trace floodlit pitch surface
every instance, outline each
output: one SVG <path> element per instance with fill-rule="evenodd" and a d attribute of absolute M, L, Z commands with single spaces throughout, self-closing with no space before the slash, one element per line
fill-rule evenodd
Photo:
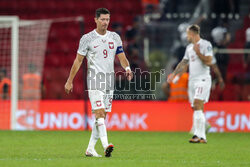
<path fill-rule="evenodd" d="M 250 133 L 216 133 L 208 134 L 208 144 L 191 144 L 187 142 L 191 135 L 187 133 L 148 132 L 108 132 L 109 139 L 114 145 L 114 151 L 111 158 L 99 158 L 85 157 L 84 154 L 91 132 L 73 131 L 0 131 L 0 167 L 27 167 L 31 166 L 40 167 L 58 167 L 66 166 L 73 167 L 77 166 L 82 167 L 117 167 L 121 166 L 128 167 L 159 167 L 163 166 L 180 167 L 188 166 L 192 167 L 215 166 L 236 167 L 243 166 L 250 167 Z M 96 149 L 99 154 L 104 155 L 100 141 L 98 141 Z"/>

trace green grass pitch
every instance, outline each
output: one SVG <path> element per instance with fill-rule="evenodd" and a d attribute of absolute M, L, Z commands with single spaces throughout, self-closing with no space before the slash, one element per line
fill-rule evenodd
<path fill-rule="evenodd" d="M 250 133 L 218 133 L 208 134 L 208 144 L 189 144 L 188 139 L 192 136 L 187 133 L 148 132 L 108 132 L 109 141 L 113 143 L 115 148 L 111 158 L 101 158 L 85 157 L 84 153 L 90 137 L 90 132 L 74 131 L 0 131 L 0 167 L 61 167 L 65 166 L 72 167 L 117 167 L 121 166 L 126 167 L 164 167 L 168 166 L 173 167 L 183 166 L 194 167 L 213 166 L 238 167 L 243 166 L 250 167 Z M 104 154 L 99 140 L 96 149 L 99 154 Z"/>

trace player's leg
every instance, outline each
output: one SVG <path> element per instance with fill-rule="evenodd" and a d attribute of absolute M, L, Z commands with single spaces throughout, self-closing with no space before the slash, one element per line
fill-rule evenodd
<path fill-rule="evenodd" d="M 98 109 L 94 111 L 96 116 L 96 122 L 99 135 L 103 148 L 105 149 L 108 145 L 107 132 L 105 122 L 105 109 L 103 108 L 99 109 Z"/>
<path fill-rule="evenodd" d="M 91 136 L 90 138 L 88 147 L 86 151 L 86 156 L 90 156 L 99 157 L 101 156 L 97 154 L 95 150 L 95 146 L 97 142 L 100 137 L 98 127 L 97 120 L 97 116 L 100 117 L 100 113 L 99 115 L 96 115 L 96 110 L 98 110 L 102 108 L 102 110 L 104 110 L 103 107 L 104 107 L 103 100 L 103 93 L 100 91 L 96 90 L 92 90 L 88 92 L 90 101 L 91 103 L 92 111 L 95 115 L 95 120 L 93 124 Z"/>
<path fill-rule="evenodd" d="M 194 120 L 194 110 L 192 106 L 193 115 L 192 118 L 192 125 L 191 129 L 189 133 L 192 134 L 194 134 L 195 129 Z"/>
<path fill-rule="evenodd" d="M 205 125 L 206 133 L 206 135 L 209 131 L 211 127 L 211 126 L 208 120 L 206 119 Z M 207 103 L 209 101 L 210 93 L 210 89 L 212 88 L 209 88 L 206 98 L 205 97 L 205 102 L 203 103 Z M 208 84 L 209 86 L 209 83 Z M 210 82 L 210 84 L 211 84 L 211 83 Z"/>
<path fill-rule="evenodd" d="M 206 142 L 205 125 L 205 116 L 203 112 L 203 107 L 204 101 L 199 99 L 195 99 L 194 102 L 194 117 L 193 115 L 194 121 L 195 130 L 194 133 L 194 137 L 192 138 L 196 138 L 193 141 L 195 142 L 193 143 Z M 192 142 L 192 140 L 190 141 Z"/>
<path fill-rule="evenodd" d="M 106 119 L 106 115 L 110 112 L 111 112 L 112 105 L 113 95 L 113 90 L 107 90 L 105 95 L 104 98 L 105 113 L 105 117 Z M 105 149 L 105 156 L 107 157 L 111 157 L 111 153 L 113 152 L 114 146 L 111 142 Z"/>
<path fill-rule="evenodd" d="M 193 101 L 189 103 L 191 103 L 191 107 L 193 111 L 192 123 L 192 127 L 189 133 L 193 135 L 194 135 L 195 128 L 197 127 L 195 120 L 194 116 L 195 118 L 195 111 L 193 106 L 194 100 L 190 100 Z M 208 132 L 211 127 L 211 126 L 207 120 L 206 119 L 205 125 L 206 133 L 208 133 Z M 189 99 L 195 98 L 193 97 L 189 97 Z M 189 93 L 190 95 L 193 93 Z"/>
<path fill-rule="evenodd" d="M 194 112 L 194 117 L 193 115 L 194 121 L 194 134 L 193 138 L 195 138 L 195 140 L 192 140 L 191 138 L 190 142 L 198 143 L 199 142 L 206 143 L 206 139 L 205 128 L 206 121 L 205 116 L 203 111 L 204 107 L 204 103 L 208 101 L 211 85 L 211 80 L 209 79 L 202 79 L 195 84 L 195 93 L 193 106 Z M 200 140 L 197 139 L 199 138 Z"/>
<path fill-rule="evenodd" d="M 188 96 L 191 107 L 194 112 L 193 107 L 194 99 L 195 91 L 194 82 L 193 81 L 189 81 L 188 86 Z M 192 134 L 194 134 L 195 127 L 194 124 L 194 114 L 193 112 L 192 122 L 192 126 L 190 132 Z"/>
<path fill-rule="evenodd" d="M 110 157 L 114 147 L 113 144 L 109 144 L 108 141 L 106 126 L 104 120 L 105 116 L 106 117 L 105 111 L 104 109 L 100 109 L 95 111 L 96 115 L 97 127 L 99 134 L 102 145 L 104 149 L 105 155 L 106 157 Z"/>
<path fill-rule="evenodd" d="M 99 136 L 97 128 L 96 121 L 94 121 L 92 129 L 92 131 L 88 146 L 87 150 L 86 151 L 86 156 L 89 156 L 100 157 L 102 156 L 98 154 L 95 150 L 95 146 L 99 138 Z"/>
<path fill-rule="evenodd" d="M 192 107 L 193 112 L 192 123 L 192 127 L 189 133 L 193 135 L 194 135 L 195 128 L 196 126 L 194 124 L 194 108 Z M 206 134 L 209 133 L 209 128 L 210 130 L 211 126 L 207 119 L 205 121 L 205 130 Z"/>

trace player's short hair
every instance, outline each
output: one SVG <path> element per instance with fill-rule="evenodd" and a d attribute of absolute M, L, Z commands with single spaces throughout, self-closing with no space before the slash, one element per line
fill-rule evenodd
<path fill-rule="evenodd" d="M 197 34 L 200 34 L 200 27 L 196 24 L 192 24 L 194 25 L 190 25 L 188 28 L 188 30 L 189 30 Z"/>
<path fill-rule="evenodd" d="M 110 16 L 110 11 L 108 9 L 104 8 L 98 8 L 97 10 L 96 8 L 95 17 L 98 18 L 99 18 L 101 14 L 109 14 Z"/>

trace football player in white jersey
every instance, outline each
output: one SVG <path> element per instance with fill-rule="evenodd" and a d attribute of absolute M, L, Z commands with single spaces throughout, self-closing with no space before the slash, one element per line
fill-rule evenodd
<path fill-rule="evenodd" d="M 211 83 L 210 66 L 212 65 L 213 53 L 212 46 L 210 42 L 206 40 L 200 38 L 200 27 L 197 25 L 192 25 L 187 28 L 187 39 L 190 43 L 186 48 L 185 54 L 182 60 L 178 65 L 174 71 L 168 78 L 169 84 L 174 78 L 177 75 L 187 68 L 189 66 L 189 99 L 192 107 L 194 111 L 193 117 L 194 123 L 194 136 L 188 141 L 191 143 L 207 143 L 205 131 L 205 120 L 206 122 L 205 116 L 203 112 L 204 107 L 204 103 L 208 102 L 209 97 L 210 95 Z"/>
<path fill-rule="evenodd" d="M 225 84 L 220 71 L 218 65 L 217 67 L 217 62 L 215 56 L 213 56 L 212 63 L 211 67 L 210 65 L 212 71 L 213 71 L 216 77 L 220 90 L 223 90 L 225 88 Z M 205 126 L 206 133 L 208 133 L 210 128 L 211 128 L 211 125 L 210 124 L 206 119 Z M 194 125 L 193 123 L 191 130 L 190 131 L 191 134 L 194 134 Z M 193 92 L 189 91 L 188 93 L 190 93 L 189 95 L 189 99 L 190 97 L 192 100 Z M 194 123 L 194 119 L 193 122 Z"/>
<path fill-rule="evenodd" d="M 105 120 L 107 112 L 111 112 L 112 101 L 113 95 L 113 88 L 114 83 L 113 79 L 114 73 L 114 61 L 116 54 L 122 66 L 125 69 L 127 78 L 130 81 L 134 75 L 131 71 L 129 63 L 124 53 L 122 46 L 122 42 L 118 34 L 107 30 L 110 20 L 110 13 L 108 9 L 104 8 L 100 8 L 96 10 L 95 17 L 96 29 L 82 36 L 77 53 L 77 55 L 72 66 L 68 79 L 65 85 L 65 90 L 67 94 L 73 91 L 73 80 L 81 65 L 85 56 L 88 62 L 88 74 L 87 78 L 89 98 L 91 103 L 92 111 L 95 115 L 95 121 L 92 129 L 92 133 L 90 139 L 88 147 L 85 154 L 86 156 L 101 157 L 95 150 L 95 145 L 99 138 L 100 138 L 104 151 L 106 157 L 110 157 L 114 147 L 113 144 L 108 144 L 107 132 L 104 119 Z"/>

